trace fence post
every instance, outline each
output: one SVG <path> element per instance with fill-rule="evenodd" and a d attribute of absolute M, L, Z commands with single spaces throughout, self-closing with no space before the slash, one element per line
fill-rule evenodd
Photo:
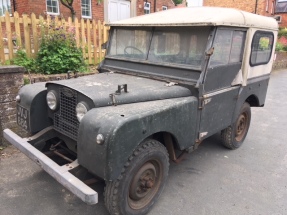
<path fill-rule="evenodd" d="M 13 46 L 12 39 L 11 24 L 10 15 L 8 11 L 6 11 L 5 16 L 6 27 L 6 31 L 8 43 L 9 56 L 9 60 L 12 60 L 13 58 Z"/>
<path fill-rule="evenodd" d="M 84 19 L 81 19 L 81 42 L 82 50 L 84 58 L 86 58 L 85 45 L 86 45 L 85 32 L 85 26 Z"/>
<path fill-rule="evenodd" d="M 103 27 L 104 31 L 103 35 L 104 33 L 104 43 L 107 42 L 108 38 L 108 27 L 105 26 L 105 22 L 103 22 Z"/>
<path fill-rule="evenodd" d="M 88 63 L 91 64 L 92 62 L 91 47 L 91 29 L 90 20 L 87 20 L 87 38 L 88 54 Z"/>
<path fill-rule="evenodd" d="M 25 47 L 26 53 L 28 57 L 31 57 L 31 50 L 30 35 L 29 23 L 27 22 L 29 22 L 27 14 L 23 14 L 23 23 L 24 31 Z"/>
<path fill-rule="evenodd" d="M 79 24 L 77 16 L 74 21 L 75 29 L 76 43 L 78 48 L 80 48 L 79 35 Z"/>
<path fill-rule="evenodd" d="M 98 51 L 97 44 L 97 25 L 95 20 L 94 19 L 92 23 L 93 31 L 93 44 L 94 48 L 93 46 L 94 50 L 94 64 L 95 66 L 98 62 L 97 51 Z"/>
<path fill-rule="evenodd" d="M 99 46 L 99 64 L 102 60 L 102 51 L 101 47 L 102 43 L 102 28 L 100 20 L 98 20 L 98 30 L 99 44 L 98 42 Z"/>
<path fill-rule="evenodd" d="M 5 57 L 4 46 L 3 39 L 2 40 L 1 38 L 3 38 L 2 28 L 2 22 L 0 22 L 1 25 L 0 26 L 0 59 L 2 64 L 6 63 L 5 62 Z"/>
<path fill-rule="evenodd" d="M 20 27 L 20 20 L 18 12 L 14 12 L 14 18 L 15 28 L 17 44 L 21 49 L 22 47 L 22 41 Z"/>
<path fill-rule="evenodd" d="M 35 58 L 38 52 L 39 47 L 38 46 L 38 40 L 37 25 L 37 21 L 36 16 L 33 12 L 31 15 L 32 30 L 33 38 L 33 48 L 34 52 L 33 55 Z"/>

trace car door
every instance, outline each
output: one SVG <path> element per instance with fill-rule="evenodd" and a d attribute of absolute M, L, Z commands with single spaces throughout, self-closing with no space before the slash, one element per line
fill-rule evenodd
<path fill-rule="evenodd" d="M 199 139 L 205 138 L 231 125 L 233 115 L 240 86 L 238 85 L 233 86 L 232 83 L 241 72 L 242 60 L 244 45 L 245 44 L 246 30 L 242 29 L 218 28 L 213 43 L 214 50 L 209 62 L 209 63 L 203 83 L 203 94 L 201 102 L 201 113 L 199 135 Z"/>

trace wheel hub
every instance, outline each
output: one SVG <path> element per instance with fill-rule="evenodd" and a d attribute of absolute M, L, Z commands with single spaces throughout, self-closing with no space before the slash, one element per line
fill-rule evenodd
<path fill-rule="evenodd" d="M 235 137 L 238 142 L 240 142 L 244 136 L 246 132 L 247 126 L 247 117 L 248 117 L 246 113 L 242 113 L 239 117 L 237 121 L 236 128 L 236 132 Z"/>
<path fill-rule="evenodd" d="M 130 198 L 133 200 L 139 200 L 145 197 L 153 187 L 154 185 L 155 180 L 156 176 L 156 170 L 153 164 L 148 162 L 142 166 L 134 177 L 131 183 L 129 194 Z"/>

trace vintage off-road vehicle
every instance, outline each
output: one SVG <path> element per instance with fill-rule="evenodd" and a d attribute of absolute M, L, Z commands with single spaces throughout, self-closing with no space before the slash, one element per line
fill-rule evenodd
<path fill-rule="evenodd" d="M 260 107 L 264 105 L 272 64 L 278 25 L 274 19 L 232 9 L 199 7 L 191 8 L 175 9 L 120 21 L 111 24 L 110 36 L 107 46 L 107 55 L 99 67 L 100 74 L 66 80 L 28 85 L 22 87 L 17 98 L 17 116 L 18 124 L 31 133 L 32 137 L 23 139 L 8 129 L 4 130 L 4 137 L 38 164 L 63 185 L 88 204 L 95 204 L 98 200 L 97 192 L 84 183 L 89 174 L 105 181 L 105 204 L 111 214 L 132 215 L 146 214 L 150 209 L 162 191 L 168 175 L 169 160 L 178 161 L 181 153 L 192 152 L 206 138 L 220 131 L 223 145 L 230 149 L 235 149 L 241 146 L 247 134 L 251 118 L 250 107 Z"/>

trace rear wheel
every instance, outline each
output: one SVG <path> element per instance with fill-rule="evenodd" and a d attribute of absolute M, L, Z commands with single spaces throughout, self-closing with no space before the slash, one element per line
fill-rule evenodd
<path fill-rule="evenodd" d="M 160 142 L 153 140 L 147 140 L 138 146 L 128 160 L 121 174 L 117 180 L 106 183 L 105 194 L 105 203 L 109 212 L 113 215 L 139 215 L 146 214 L 151 208 L 162 191 L 168 174 L 169 164 L 168 154 L 165 147 Z"/>
<path fill-rule="evenodd" d="M 235 123 L 232 125 L 223 130 L 222 129 L 221 136 L 222 142 L 224 146 L 230 149 L 235 149 L 239 148 L 242 144 L 248 132 L 249 127 L 250 125 L 251 117 L 251 113 L 250 106 L 248 103 L 244 103 L 242 107 L 241 108 L 239 115 Z"/>

